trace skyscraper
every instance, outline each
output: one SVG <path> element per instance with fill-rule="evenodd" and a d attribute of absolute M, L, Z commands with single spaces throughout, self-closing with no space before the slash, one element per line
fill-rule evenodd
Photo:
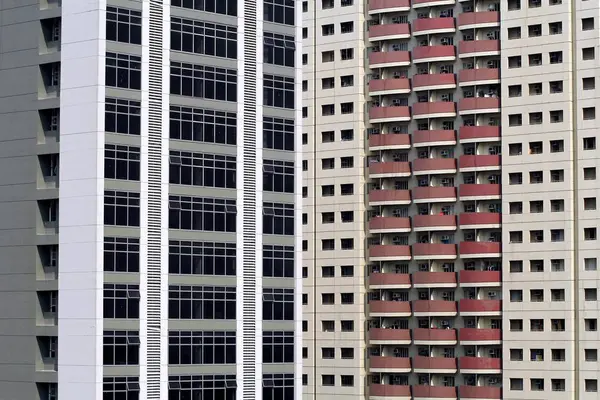
<path fill-rule="evenodd" d="M 2 122 L 0 192 L 2 282 L 0 318 L 0 389 L 3 397 L 17 400 L 122 399 L 300 399 L 300 279 L 300 163 L 300 11 L 292 0 L 20 0 L 1 3 L 0 118 Z"/>
<path fill-rule="evenodd" d="M 591 399 L 597 397 L 597 304 L 598 154 L 596 143 L 598 4 L 587 0 L 474 0 L 303 0 L 304 177 L 304 312 L 303 375 L 306 400 L 333 397 L 348 399 Z"/>

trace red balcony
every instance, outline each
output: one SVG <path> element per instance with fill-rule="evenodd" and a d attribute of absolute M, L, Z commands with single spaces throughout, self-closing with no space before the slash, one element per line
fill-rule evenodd
<path fill-rule="evenodd" d="M 484 271 L 464 270 L 459 271 L 459 281 L 461 287 L 493 287 L 501 285 L 501 275 L 500 271 Z"/>
<path fill-rule="evenodd" d="M 369 247 L 369 259 L 372 261 L 389 261 L 410 260 L 411 258 L 410 246 L 406 245 L 375 245 Z"/>
<path fill-rule="evenodd" d="M 410 65 L 410 51 L 392 51 L 390 52 L 371 52 L 369 55 L 369 67 L 373 69 L 376 68 L 393 67 L 402 66 L 406 66 Z"/>
<path fill-rule="evenodd" d="M 439 288 L 456 287 L 456 274 L 453 272 L 432 272 L 420 271 L 412 274 L 412 282 L 415 288 Z"/>
<path fill-rule="evenodd" d="M 468 172 L 487 171 L 496 170 L 500 169 L 500 155 L 462 155 L 459 160 L 459 167 L 462 172 Z"/>
<path fill-rule="evenodd" d="M 425 345 L 430 344 L 445 345 L 452 345 L 456 344 L 456 329 L 432 329 L 416 328 L 412 330 L 413 338 L 416 344 L 420 344 Z M 453 301 L 448 303 L 454 303 Z"/>
<path fill-rule="evenodd" d="M 384 13 L 395 12 L 410 11 L 410 0 L 369 0 L 369 14 L 375 14 Z"/>
<path fill-rule="evenodd" d="M 501 395 L 502 390 L 500 387 L 488 386 L 459 386 L 459 394 L 461 399 L 493 400 L 499 400 L 502 398 Z"/>
<path fill-rule="evenodd" d="M 412 387 L 413 399 L 426 399 L 428 400 L 433 398 L 448 399 L 456 399 L 456 387 L 450 386 L 438 386 L 420 385 L 416 385 Z"/>
<path fill-rule="evenodd" d="M 369 387 L 369 397 L 389 397 L 393 400 L 411 400 L 411 393 L 410 386 L 406 385 L 372 384 Z"/>
<path fill-rule="evenodd" d="M 417 300 L 413 302 L 413 313 L 417 316 L 455 316 L 457 312 L 456 301 L 433 300 Z"/>
<path fill-rule="evenodd" d="M 411 371 L 411 362 L 410 358 L 406 357 L 395 357 L 371 356 L 369 359 L 370 372 L 375 373 L 380 373 L 384 372 L 391 373 L 407 373 Z"/>
<path fill-rule="evenodd" d="M 500 13 L 496 11 L 482 11 L 476 12 L 462 13 L 458 15 L 458 25 L 460 29 L 467 29 L 482 28 L 499 26 L 500 22 Z"/>
<path fill-rule="evenodd" d="M 501 372 L 502 365 L 501 358 L 479 357 L 460 357 L 459 362 L 461 373 L 471 374 L 492 373 L 497 374 Z"/>
<path fill-rule="evenodd" d="M 454 74 L 417 74 L 412 77 L 412 86 L 414 90 L 423 90 L 446 89 L 456 88 L 456 79 Z"/>
<path fill-rule="evenodd" d="M 411 175 L 410 162 L 380 162 L 369 165 L 369 176 L 372 178 L 401 177 L 407 177 Z"/>
<path fill-rule="evenodd" d="M 461 126 L 459 133 L 459 139 L 461 143 L 489 142 L 494 142 L 500 140 L 500 126 Z"/>
<path fill-rule="evenodd" d="M 456 165 L 456 159 L 452 158 L 417 158 L 412 163 L 412 169 L 415 175 L 440 174 L 453 174 L 457 172 Z"/>
<path fill-rule="evenodd" d="M 495 258 L 501 256 L 501 243 L 493 242 L 461 242 L 459 246 L 459 250 L 461 258 Z"/>
<path fill-rule="evenodd" d="M 461 229 L 476 229 L 495 228 L 499 228 L 501 223 L 501 213 L 481 212 L 475 212 L 473 213 L 464 213 L 460 214 L 459 219 L 459 224 Z"/>
<path fill-rule="evenodd" d="M 410 25 L 406 23 L 402 23 L 398 24 L 394 24 L 374 25 L 370 26 L 369 31 L 369 41 L 389 40 L 410 38 Z"/>
<path fill-rule="evenodd" d="M 445 61 L 453 61 L 456 57 L 455 46 L 435 45 L 437 46 L 419 46 L 414 48 L 412 52 L 412 56 L 413 62 L 418 63 L 428 62 Z"/>
<path fill-rule="evenodd" d="M 370 220 L 368 224 L 370 233 L 384 233 L 407 232 L 411 232 L 410 218 L 394 217 L 375 217 Z"/>
<path fill-rule="evenodd" d="M 390 329 L 376 328 L 372 328 L 368 330 L 368 335 L 370 344 L 383 344 L 402 345 L 411 343 L 411 335 L 409 329 Z"/>
<path fill-rule="evenodd" d="M 408 121 L 411 119 L 410 112 L 410 108 L 407 106 L 390 106 L 386 107 L 372 107 L 369 111 L 369 118 L 371 123 L 397 122 L 400 121 Z"/>
<path fill-rule="evenodd" d="M 385 95 L 398 94 L 403 94 L 410 93 L 410 80 L 406 78 L 398 78 L 396 79 L 373 79 L 369 81 L 369 96 Z"/>
<path fill-rule="evenodd" d="M 464 69 L 459 71 L 458 78 L 460 86 L 479 85 L 494 84 L 498 83 L 500 79 L 500 69 L 484 68 L 480 68 L 478 69 Z"/>
<path fill-rule="evenodd" d="M 461 299 L 459 304 L 459 308 L 461 315 L 470 316 L 489 316 L 500 315 L 501 311 L 501 300 L 488 300 L 466 299 Z"/>
<path fill-rule="evenodd" d="M 468 57 L 481 56 L 500 55 L 500 44 L 499 40 L 476 40 L 472 41 L 459 41 L 459 57 Z"/>
<path fill-rule="evenodd" d="M 437 18 L 422 18 L 416 19 L 412 21 L 412 27 L 413 35 L 425 35 L 441 33 L 448 33 L 455 32 L 455 23 L 454 18 L 443 18 L 439 17 Z"/>
<path fill-rule="evenodd" d="M 457 255 L 456 245 L 452 244 L 434 243 L 416 243 L 412 245 L 412 253 L 415 258 L 419 260 L 440 259 L 455 259 Z"/>
<path fill-rule="evenodd" d="M 413 358 L 412 365 L 415 373 L 455 373 L 457 369 L 457 365 L 456 358 L 432 357 L 417 356 Z"/>
<path fill-rule="evenodd" d="M 411 145 L 410 141 L 411 139 L 410 135 L 406 134 L 377 134 L 369 136 L 369 150 L 386 150 L 405 149 L 409 149 Z"/>
<path fill-rule="evenodd" d="M 405 289 L 410 288 L 411 286 L 410 274 L 388 273 L 371 273 L 369 276 L 369 288 L 372 289 L 394 289 L 392 288 Z"/>
<path fill-rule="evenodd" d="M 412 189 L 412 197 L 415 203 L 436 202 L 455 202 L 457 197 L 456 194 L 456 187 L 437 187 L 429 186 L 427 187 L 416 187 Z"/>
<path fill-rule="evenodd" d="M 412 107 L 412 116 L 416 119 L 429 118 L 452 117 L 456 117 L 456 106 L 454 102 L 449 102 L 438 101 L 434 102 L 430 102 L 414 103 Z"/>
<path fill-rule="evenodd" d="M 458 105 L 459 113 L 462 115 L 466 114 L 483 113 L 496 113 L 500 112 L 500 98 L 496 97 L 474 97 L 470 98 L 466 98 L 460 99 Z"/>
<path fill-rule="evenodd" d="M 406 301 L 377 301 L 373 300 L 369 302 L 369 315 L 372 317 L 408 317 L 411 315 L 411 311 L 410 302 Z"/>
<path fill-rule="evenodd" d="M 417 130 L 412 133 L 412 141 L 414 147 L 445 146 L 450 145 L 456 145 L 456 132 L 452 130 Z"/>
<path fill-rule="evenodd" d="M 368 193 L 369 206 L 388 205 L 405 205 L 411 203 L 411 196 L 409 190 L 374 190 Z"/>
<path fill-rule="evenodd" d="M 412 217 L 413 226 L 415 231 L 421 231 L 456 230 L 456 215 L 416 215 Z"/>
<path fill-rule="evenodd" d="M 459 336 L 461 344 L 466 345 L 489 345 L 498 344 L 501 342 L 502 334 L 500 329 L 489 329 L 467 328 L 461 328 L 460 331 Z"/>
<path fill-rule="evenodd" d="M 459 188 L 460 197 L 462 201 L 469 200 L 492 200 L 500 198 L 500 184 L 461 184 Z"/>
<path fill-rule="evenodd" d="M 453 5 L 455 4 L 455 0 L 413 0 L 412 3 L 412 7 L 415 8 L 430 7 L 448 5 Z"/>

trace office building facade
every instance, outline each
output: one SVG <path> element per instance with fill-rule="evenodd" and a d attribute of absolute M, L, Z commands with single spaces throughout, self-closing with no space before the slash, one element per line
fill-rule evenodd
<path fill-rule="evenodd" d="M 336 398 L 405 399 L 587 399 L 597 398 L 597 223 L 596 136 L 598 5 L 588 0 L 512 0 L 508 1 L 412 0 L 319 0 L 303 2 L 303 114 L 304 278 L 303 317 L 304 321 L 303 358 L 304 399 Z"/>
<path fill-rule="evenodd" d="M 3 223 L 0 257 L 3 263 L 2 356 L 2 396 L 16 400 L 99 399 L 292 399 L 301 397 L 301 248 L 300 167 L 301 163 L 300 10 L 292 0 L 20 0 L 0 5 L 2 33 L 0 56 L 2 138 L 1 211 Z"/>

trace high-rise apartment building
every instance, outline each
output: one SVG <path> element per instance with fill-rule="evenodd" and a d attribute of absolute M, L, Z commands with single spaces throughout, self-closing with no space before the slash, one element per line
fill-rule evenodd
<path fill-rule="evenodd" d="M 478 399 L 594 399 L 598 397 L 598 238 L 598 124 L 596 117 L 600 5 L 592 0 L 303 0 L 303 151 L 304 230 L 303 361 L 304 400 L 328 398 L 385 400 Z"/>
<path fill-rule="evenodd" d="M 292 0 L 14 0 L 0 3 L 0 261 L 1 266 L 0 347 L 0 398 L 15 400 L 183 400 L 187 399 L 262 400 L 301 398 L 301 211 L 300 206 L 301 124 L 301 8 Z"/>

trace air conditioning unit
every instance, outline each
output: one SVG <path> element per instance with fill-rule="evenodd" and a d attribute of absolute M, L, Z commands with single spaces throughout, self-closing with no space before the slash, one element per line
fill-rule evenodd
<path fill-rule="evenodd" d="M 489 40 L 498 40 L 499 36 L 499 32 L 498 31 L 494 31 L 492 32 L 488 32 L 486 35 Z"/>
<path fill-rule="evenodd" d="M 395 51 L 399 51 L 401 50 L 401 46 L 397 44 L 393 44 L 395 45 L 392 45 L 392 50 Z"/>
<path fill-rule="evenodd" d="M 466 356 L 469 357 L 474 357 L 475 355 L 475 351 L 471 349 L 470 349 L 466 351 Z"/>
<path fill-rule="evenodd" d="M 489 212 L 493 213 L 497 213 L 499 212 L 498 207 L 496 204 L 490 204 L 488 207 Z"/>
<path fill-rule="evenodd" d="M 467 320 L 466 323 L 466 327 L 469 328 L 474 328 L 475 326 L 475 321 L 473 320 Z M 467 352 L 467 356 L 469 356 L 469 352 L 474 355 L 474 350 L 468 350 Z"/>
<path fill-rule="evenodd" d="M 406 216 L 407 213 L 402 209 L 398 208 L 394 208 L 396 209 L 393 209 L 392 214 L 393 216 L 399 218 L 397 217 L 402 217 Z"/>
<path fill-rule="evenodd" d="M 495 292 L 488 292 L 488 297 L 491 298 L 495 298 L 497 295 L 497 293 Z"/>
<path fill-rule="evenodd" d="M 400 24 L 401 22 L 400 17 L 393 17 L 392 19 L 392 23 L 396 24 Z"/>
<path fill-rule="evenodd" d="M 417 74 L 428 74 L 428 69 L 425 67 L 421 67 L 417 68 Z"/>
<path fill-rule="evenodd" d="M 451 44 L 451 40 L 448 38 L 442 38 L 440 41 L 441 45 L 449 45 Z"/>
<path fill-rule="evenodd" d="M 429 155 L 428 151 L 419 151 L 418 154 L 418 158 L 423 159 L 428 158 L 429 156 Z"/>
<path fill-rule="evenodd" d="M 371 271 L 371 273 L 380 273 L 381 271 L 379 266 L 372 266 Z"/>
<path fill-rule="evenodd" d="M 493 378 L 488 378 L 488 385 L 496 385 L 500 384 L 500 379 L 495 377 L 491 377 Z"/>
<path fill-rule="evenodd" d="M 447 11 L 441 11 L 439 15 L 440 18 L 445 18 L 449 16 Z"/>
<path fill-rule="evenodd" d="M 453 67 L 448 65 L 442 65 L 440 69 L 440 73 L 445 74 L 452 73 L 453 71 Z"/>
<path fill-rule="evenodd" d="M 474 64 L 471 62 L 467 62 L 463 63 L 463 69 L 474 69 Z"/>
<path fill-rule="evenodd" d="M 428 46 L 428 42 L 425 38 L 424 40 L 420 40 L 418 43 L 419 46 Z"/>
<path fill-rule="evenodd" d="M 452 101 L 450 99 L 450 95 L 448 94 L 442 94 L 441 97 L 441 101 L 446 102 Z"/>
<path fill-rule="evenodd" d="M 393 126 L 392 128 L 392 132 L 395 133 L 402 133 L 402 127 L 398 126 Z"/>
<path fill-rule="evenodd" d="M 450 153 L 449 152 L 448 150 L 441 150 L 440 152 L 440 156 L 443 158 L 448 158 Z"/>
<path fill-rule="evenodd" d="M 418 13 L 417 16 L 418 19 L 427 19 L 429 18 L 429 14 L 427 13 Z"/>
<path fill-rule="evenodd" d="M 475 206 L 476 205 L 470 204 L 464 206 L 464 211 L 467 212 L 474 212 L 476 211 Z"/>
<path fill-rule="evenodd" d="M 442 320 L 441 322 L 441 326 L 446 327 L 450 326 L 450 323 L 446 320 Z"/>
<path fill-rule="evenodd" d="M 393 99 L 392 104 L 394 106 L 400 106 L 401 104 L 401 100 L 399 99 Z"/>
<path fill-rule="evenodd" d="M 475 178 L 472 176 L 468 176 L 464 177 L 464 183 L 467 184 L 474 184 L 475 182 Z"/>
<path fill-rule="evenodd" d="M 464 237 L 465 241 L 474 241 L 475 239 L 474 234 L 472 233 L 465 233 Z"/>
<path fill-rule="evenodd" d="M 454 265 L 450 263 L 446 263 L 442 265 L 443 272 L 453 272 L 454 270 Z"/>
<path fill-rule="evenodd" d="M 429 184 L 428 179 L 426 178 L 422 179 L 419 179 L 418 182 L 418 186 L 421 187 L 427 187 Z"/>
<path fill-rule="evenodd" d="M 442 235 L 440 238 L 441 241 L 444 242 L 449 242 L 450 240 L 450 236 L 448 235 Z"/>
<path fill-rule="evenodd" d="M 368 128 L 367 130 L 367 134 L 369 135 L 373 135 L 380 134 L 380 129 L 378 128 Z"/>
<path fill-rule="evenodd" d="M 466 41 L 473 41 L 474 39 L 473 35 L 471 34 L 464 34 L 463 36 L 463 40 Z"/>
<path fill-rule="evenodd" d="M 453 185 L 453 180 L 450 178 L 442 178 L 441 181 L 441 185 L 444 187 L 448 187 Z"/>
<path fill-rule="evenodd" d="M 474 97 L 474 92 L 471 90 L 466 90 L 463 92 L 463 96 L 466 98 L 470 98 Z"/>
<path fill-rule="evenodd" d="M 499 126 L 500 124 L 500 120 L 497 118 L 489 118 L 488 122 L 488 126 Z"/>
<path fill-rule="evenodd" d="M 427 300 L 428 298 L 428 297 L 427 293 L 423 292 L 420 292 L 419 295 L 419 299 L 422 300 Z"/>
<path fill-rule="evenodd" d="M 396 162 L 404 161 L 406 158 L 405 156 L 400 153 L 394 153 L 392 156 L 393 160 Z"/>
<path fill-rule="evenodd" d="M 441 213 L 444 215 L 451 215 L 452 213 L 452 207 L 450 206 L 445 206 L 441 207 Z"/>
<path fill-rule="evenodd" d="M 427 272 L 429 269 L 429 265 L 427 264 L 419 264 L 418 269 L 419 267 L 419 271 L 423 272 Z"/>
<path fill-rule="evenodd" d="M 499 176 L 495 175 L 490 175 L 488 178 L 488 182 L 492 184 L 499 184 L 500 180 Z"/>
<path fill-rule="evenodd" d="M 475 262 L 474 261 L 464 262 L 464 268 L 467 270 L 474 270 L 475 266 Z"/>
<path fill-rule="evenodd" d="M 401 73 L 396 71 L 396 72 L 393 73 L 393 77 L 394 79 L 398 79 L 401 78 Z"/>
<path fill-rule="evenodd" d="M 450 292 L 442 292 L 442 299 L 445 300 L 450 300 L 452 295 Z M 447 325 L 447 321 L 443 321 L 442 320 L 442 325 L 446 322 Z"/>
<path fill-rule="evenodd" d="M 392 239 L 392 243 L 395 245 L 402 245 L 403 239 L 402 241 L 402 237 L 398 236 L 394 236 Z"/>

